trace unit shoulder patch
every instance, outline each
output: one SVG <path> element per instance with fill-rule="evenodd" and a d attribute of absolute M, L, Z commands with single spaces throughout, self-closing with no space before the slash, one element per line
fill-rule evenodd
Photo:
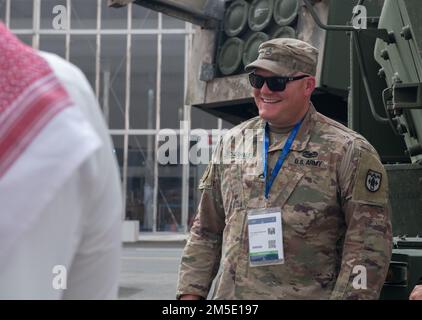
<path fill-rule="evenodd" d="M 352 195 L 352 200 L 376 205 L 385 205 L 388 201 L 388 180 L 383 166 L 376 155 L 367 151 L 363 151 L 362 155 L 359 161 L 354 185 Z"/>
<path fill-rule="evenodd" d="M 366 177 L 366 184 L 365 184 L 368 191 L 372 192 L 376 192 L 380 189 L 381 185 L 382 177 L 382 173 L 371 170 L 368 170 Z"/>

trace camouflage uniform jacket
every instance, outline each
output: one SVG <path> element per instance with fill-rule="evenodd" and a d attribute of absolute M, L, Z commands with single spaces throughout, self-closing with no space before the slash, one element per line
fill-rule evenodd
<path fill-rule="evenodd" d="M 220 142 L 200 184 L 202 196 L 183 255 L 180 267 L 177 297 L 183 294 L 195 294 L 206 298 L 218 270 L 213 299 L 378 299 L 387 271 L 391 255 L 392 235 L 389 212 L 387 175 L 374 148 L 359 134 L 320 114 L 311 106 L 303 121 L 290 152 L 272 186 L 269 197 L 265 200 L 262 158 L 262 139 L 264 123 L 258 116 L 230 130 Z M 250 267 L 247 225 L 247 209 L 280 206 L 282 213 L 284 257 L 284 264 L 270 266 Z M 284 144 L 279 140 L 270 145 L 268 157 L 269 166 L 274 165 Z M 247 136 L 247 129 L 258 129 L 257 139 L 246 138 L 243 149 L 239 148 L 239 137 Z"/>

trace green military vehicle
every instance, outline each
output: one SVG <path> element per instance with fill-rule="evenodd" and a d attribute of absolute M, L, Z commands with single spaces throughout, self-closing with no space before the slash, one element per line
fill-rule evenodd
<path fill-rule="evenodd" d="M 109 0 L 109 6 L 120 6 L 132 2 L 192 23 L 196 26 L 193 41 L 186 104 L 194 106 L 236 124 L 257 114 L 243 67 L 256 58 L 259 44 L 269 39 L 279 37 L 294 37 L 308 42 L 319 49 L 320 53 L 317 73 L 317 87 L 311 100 L 318 111 L 344 124 L 365 136 L 378 151 L 388 173 L 394 238 L 393 254 L 385 284 L 380 299 L 407 299 L 414 286 L 422 281 L 422 221 L 422 22 L 418 19 L 422 14 L 421 0 L 361 0 L 357 1 L 331 0 L 148 0 Z"/>

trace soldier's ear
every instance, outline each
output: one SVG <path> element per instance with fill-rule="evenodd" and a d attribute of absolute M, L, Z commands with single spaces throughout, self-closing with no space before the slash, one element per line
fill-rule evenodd
<path fill-rule="evenodd" d="M 316 81 L 314 76 L 309 76 L 305 78 L 305 95 L 306 97 L 310 97 L 311 96 L 313 91 L 314 91 L 316 85 Z"/>

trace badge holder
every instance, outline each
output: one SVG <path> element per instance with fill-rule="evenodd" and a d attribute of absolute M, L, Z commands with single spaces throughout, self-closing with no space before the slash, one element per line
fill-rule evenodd
<path fill-rule="evenodd" d="M 252 267 L 282 264 L 284 263 L 283 240 L 282 229 L 281 208 L 263 208 L 259 209 L 248 210 L 248 225 L 249 247 L 249 265 Z"/>

